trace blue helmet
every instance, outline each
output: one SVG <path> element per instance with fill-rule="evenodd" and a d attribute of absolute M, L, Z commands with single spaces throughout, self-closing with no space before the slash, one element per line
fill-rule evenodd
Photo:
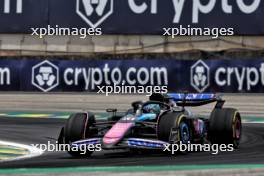
<path fill-rule="evenodd" d="M 151 104 L 147 105 L 143 107 L 143 111 L 146 113 L 154 113 L 159 114 L 161 110 L 160 105 L 156 104 Z"/>

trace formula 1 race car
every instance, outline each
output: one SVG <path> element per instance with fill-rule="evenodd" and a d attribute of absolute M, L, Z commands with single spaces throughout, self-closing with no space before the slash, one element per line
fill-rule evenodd
<path fill-rule="evenodd" d="M 206 142 L 210 144 L 232 144 L 234 148 L 238 148 L 241 137 L 241 133 L 242 127 L 240 114 L 236 109 L 223 107 L 225 101 L 215 94 L 197 94 L 178 93 L 164 94 L 152 94 L 147 102 L 136 101 L 132 103 L 132 108 L 119 116 L 116 109 L 107 109 L 110 115 L 108 119 L 103 121 L 96 121 L 94 114 L 90 112 L 84 112 L 72 114 L 67 121 L 65 126 L 61 130 L 58 141 L 59 144 L 68 144 L 71 146 L 92 145 L 100 144 L 103 149 L 128 149 L 135 150 L 156 149 L 163 150 L 166 144 L 191 143 L 202 144 Z M 186 107 L 192 107 L 205 105 L 210 103 L 216 103 L 214 108 L 211 113 L 209 118 L 204 117 L 192 114 Z M 67 151 L 73 156 L 90 156 L 93 151 L 89 151 L 82 155 L 79 150 L 70 150 Z"/>

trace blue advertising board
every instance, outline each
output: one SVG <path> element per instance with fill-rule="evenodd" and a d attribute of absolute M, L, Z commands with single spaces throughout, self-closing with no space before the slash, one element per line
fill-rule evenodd
<path fill-rule="evenodd" d="M 264 11 L 264 1 L 258 0 L 209 0 L 205 1 L 199 0 L 165 0 L 161 1 L 155 0 L 67 0 L 0 0 L 0 33 L 9 33 L 13 32 L 20 33 L 30 33 L 32 27 L 37 28 L 47 27 L 49 25 L 53 27 L 57 26 L 63 28 L 102 28 L 102 32 L 106 34 L 164 34 L 164 28 L 179 28 L 181 25 L 186 28 L 196 27 L 203 28 L 233 28 L 236 35 L 259 35 L 264 34 L 264 25 L 263 21 Z"/>
<path fill-rule="evenodd" d="M 264 93 L 264 58 L 248 59 L 225 59 L 189 60 L 162 59 L 144 60 L 135 59 L 121 60 L 86 60 L 82 59 L 78 60 L 64 60 L 60 58 L 54 58 L 45 60 L 30 58 L 32 59 L 14 59 L 10 58 L 6 59 L 2 58 L 0 61 L 0 91 L 27 91 L 50 92 L 97 92 L 101 87 L 110 86 L 140 86 L 144 87 L 153 86 L 166 86 L 169 92 L 187 91 L 192 92 L 223 92 L 236 93 L 240 92 L 255 93 Z"/>

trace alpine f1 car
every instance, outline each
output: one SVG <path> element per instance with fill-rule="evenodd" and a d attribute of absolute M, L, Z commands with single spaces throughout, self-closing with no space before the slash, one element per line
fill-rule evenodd
<path fill-rule="evenodd" d="M 132 108 L 122 114 L 118 114 L 116 109 L 107 109 L 110 115 L 108 119 L 103 121 L 96 121 L 94 114 L 90 112 L 84 112 L 72 114 L 67 121 L 65 126 L 61 130 L 58 140 L 59 144 L 69 144 L 69 146 L 77 146 L 94 144 L 100 144 L 103 149 L 128 149 L 137 150 L 158 149 L 162 150 L 166 144 L 191 143 L 202 144 L 206 142 L 210 144 L 233 144 L 234 149 L 238 147 L 241 137 L 241 133 L 242 127 L 240 114 L 236 109 L 223 107 L 225 101 L 219 96 L 215 94 L 200 94 L 172 93 L 167 95 L 157 94 L 152 94 L 147 102 L 138 101 L 132 103 Z M 192 107 L 205 105 L 211 103 L 216 103 L 209 118 L 193 114 L 185 107 Z M 79 151 L 68 150 L 72 156 L 82 156 Z M 85 156 L 90 156 L 93 151 L 85 152 Z"/>

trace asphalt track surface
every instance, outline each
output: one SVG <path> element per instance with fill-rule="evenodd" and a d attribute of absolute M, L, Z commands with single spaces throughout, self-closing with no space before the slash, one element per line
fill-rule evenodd
<path fill-rule="evenodd" d="M 190 153 L 186 155 L 182 155 L 170 156 L 164 153 L 146 154 L 143 153 L 139 154 L 135 154 L 124 150 L 95 152 L 90 158 L 81 159 L 77 158 L 73 158 L 65 152 L 50 152 L 36 158 L 26 159 L 22 161 L 13 161 L 0 163 L 0 168 L 27 168 L 60 167 L 91 166 L 133 166 L 137 165 L 141 166 L 154 165 L 192 165 L 215 164 L 264 164 L 264 128 L 262 124 L 244 124 L 243 135 L 240 148 L 233 152 L 222 152 L 216 155 L 213 155 L 207 152 L 200 152 Z M 64 124 L 65 120 L 59 119 L 41 119 L 19 118 L 0 118 L 0 139 L 27 144 L 47 143 L 48 139 L 54 142 L 53 138 L 57 138 L 59 132 L 59 128 Z"/>
<path fill-rule="evenodd" d="M 240 148 L 232 152 L 222 152 L 216 155 L 213 155 L 207 152 L 196 152 L 185 155 L 181 155 L 171 156 L 164 153 L 151 154 L 147 153 L 136 154 L 123 150 L 95 152 L 90 158 L 81 159 L 74 158 L 65 152 L 46 152 L 39 157 L 16 161 L 0 162 L 0 169 L 7 168 L 38 168 L 61 167 L 94 166 L 135 166 L 170 165 L 196 165 L 219 164 L 264 164 L 264 124 L 243 124 L 243 134 Z M 65 119 L 18 118 L 0 117 L 0 139 L 4 141 L 10 141 L 25 144 L 45 144 L 49 141 L 54 143 L 59 133 L 60 128 L 64 125 Z M 65 104 L 65 108 L 70 105 L 83 105 L 83 101 L 89 101 L 92 105 L 94 100 L 95 101 L 100 104 L 100 101 L 104 101 L 105 97 L 100 98 L 87 100 L 82 98 L 70 98 L 70 100 L 75 102 L 68 103 L 55 96 L 54 97 L 53 101 L 43 105 L 39 101 L 47 101 L 39 97 L 30 103 L 30 99 L 33 99 L 28 95 L 20 95 L 27 97 L 28 101 L 24 98 L 15 105 L 13 100 L 8 97 L 9 102 L 0 104 L 0 107 L 22 109 L 33 106 L 35 100 L 39 102 L 38 107 L 45 106 L 49 108 L 58 108 L 58 102 Z M 263 96 L 249 97 L 241 97 L 236 96 L 232 97 L 228 97 L 229 103 L 233 107 L 240 109 L 245 114 L 256 116 L 263 114 L 264 108 Z M 116 102 L 121 102 L 120 107 L 129 100 L 123 97 L 119 98 L 112 98 L 109 100 Z M 0 95 L 1 99 L 10 95 Z M 254 109 L 254 114 L 247 112 Z M 252 102 L 252 98 L 259 100 Z M 106 108 L 101 105 L 100 108 Z M 94 105 L 95 109 L 98 104 Z M 10 103 L 10 107 L 6 106 Z M 258 107 L 254 105 L 258 103 Z"/>

